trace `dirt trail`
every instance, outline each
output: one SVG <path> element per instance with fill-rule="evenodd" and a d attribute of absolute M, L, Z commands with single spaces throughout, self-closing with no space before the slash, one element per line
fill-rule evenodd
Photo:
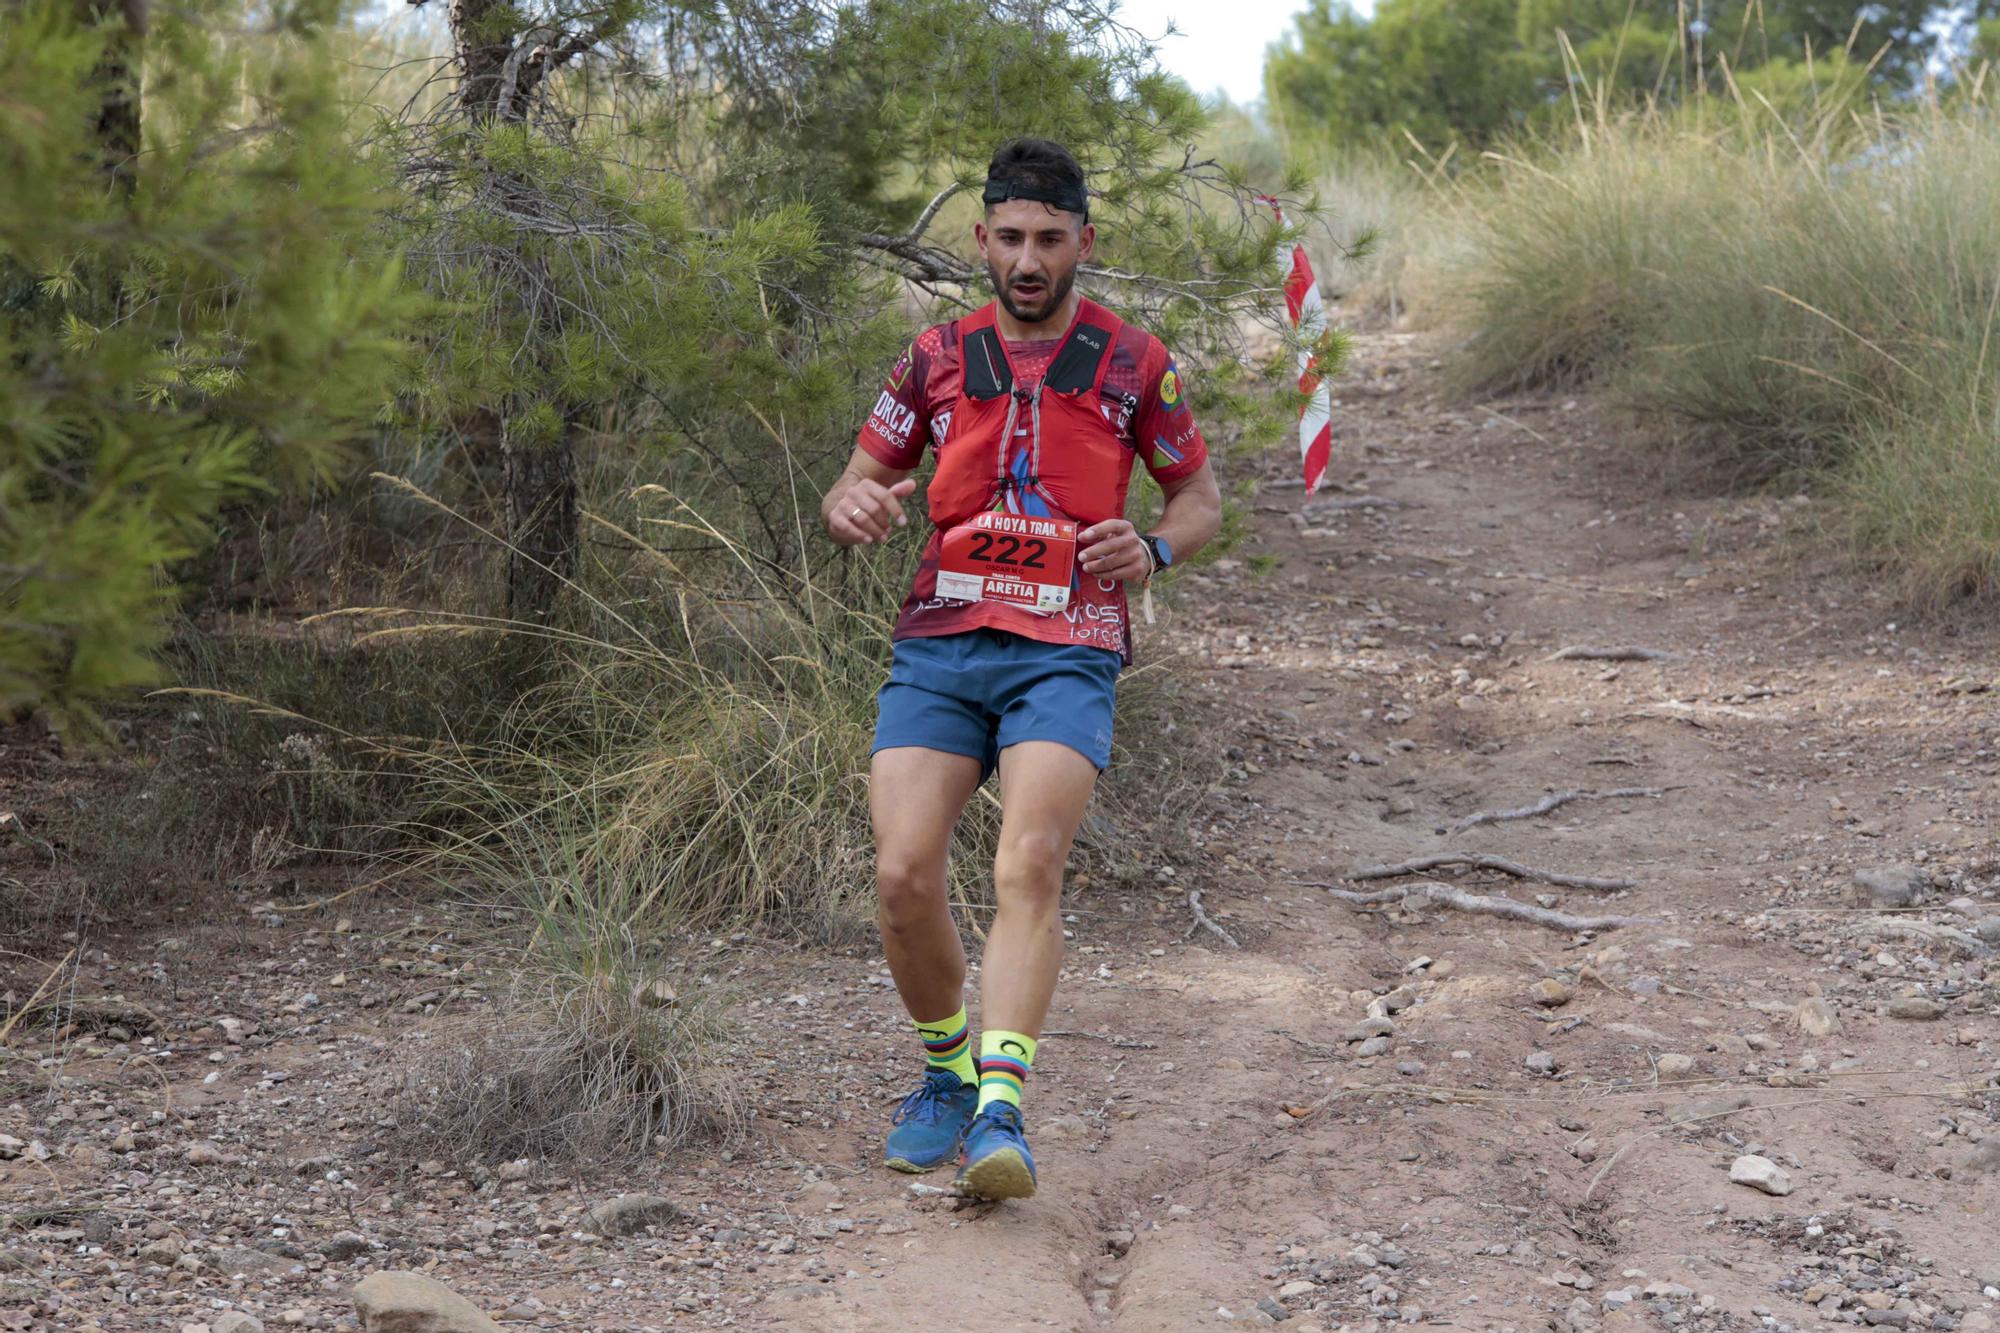
<path fill-rule="evenodd" d="M 1145 864 L 1152 890 L 1076 893 L 1067 971 L 1028 1100 L 1044 1193 L 1023 1205 L 965 1206 L 874 1168 L 883 1121 L 906 1077 L 907 1028 L 877 959 L 716 946 L 713 974 L 765 999 L 745 1012 L 769 1033 L 757 1083 L 776 1090 L 746 1149 L 622 1182 L 403 1176 L 351 1162 L 347 1190 L 280 1168 L 363 1140 L 402 1043 L 433 1033 L 372 929 L 242 928 L 243 961 L 206 975 L 189 1011 L 267 1007 L 271 1046 L 185 1061 L 175 1112 L 235 1164 L 191 1169 L 167 1129 L 153 1158 L 57 1154 L 69 1186 L 123 1192 L 198 1248 L 268 1242 L 274 1219 L 306 1254 L 350 1230 L 371 1248 L 325 1267 L 230 1280 L 201 1269 L 114 1305 L 79 1218 L 53 1247 L 48 1277 L 81 1276 L 58 1326 L 178 1327 L 217 1301 L 327 1327 L 349 1312 L 341 1294 L 367 1266 L 423 1266 L 491 1309 L 562 1328 L 1180 1330 L 1234 1321 L 1328 1330 L 1410 1322 L 1471 1328 L 1800 1327 L 1824 1321 L 1991 1331 L 2000 1203 L 2000 1039 L 1990 946 L 1894 933 L 2000 913 L 1989 833 L 1996 788 L 1993 631 L 1907 630 L 1877 597 L 1781 559 L 1796 501 L 1666 494 L 1615 429 L 1560 397 L 1457 406 L 1439 397 L 1421 344 L 1375 337 L 1342 390 L 1339 484 L 1307 504 L 1275 459 L 1245 548 L 1190 584 L 1147 655 L 1202 682 L 1186 724 L 1224 729 L 1232 758 L 1198 868 Z M 1442 909 L 1358 912 L 1299 882 L 1444 850 L 1496 853 L 1536 867 L 1638 880 L 1627 894 L 1558 889 L 1484 872 L 1447 881 L 1474 891 L 1657 919 L 1592 937 Z M 658 1188 L 693 1212 L 655 1237 L 604 1243 L 576 1235 L 579 1211 L 619 1188 Z M 389 1003 L 289 1030 L 282 1003 L 338 968 Z M 1921 911 L 1860 910 L 1855 869 L 1917 862 Z M 1445 831 L 1476 810 L 1526 806 L 1552 790 L 1636 788 L 1663 796 L 1568 804 L 1547 816 Z M 1732 1160 L 1755 1149 L 1789 1173 L 1794 1192 L 1776 1198 L 1729 1181 Z M 1656 661 L 1549 660 L 1573 644 L 1645 646 L 1672 656 Z M 1188 887 L 1243 947 L 1189 930 Z M 86 1083 L 114 1129 L 136 1095 Z M 1359 1042 L 1370 1002 L 1395 1010 L 1385 1041 Z M 1799 1005 L 1817 992 L 1839 1029 L 1818 1036 Z M 1940 1016 L 1905 1020 L 1885 1011 L 1914 993 Z M 458 962 L 449 939 L 404 961 Z M 43 1174 L 0 1163 L 10 1194 Z M 138 1274 L 122 1229 L 103 1252 Z M 131 990 L 141 965 L 95 978 Z M 156 1201 L 166 1183 L 198 1206 Z"/>

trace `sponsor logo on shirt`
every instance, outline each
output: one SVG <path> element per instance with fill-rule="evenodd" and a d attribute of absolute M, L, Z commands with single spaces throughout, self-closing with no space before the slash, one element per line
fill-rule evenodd
<path fill-rule="evenodd" d="M 871 415 L 870 419 L 884 436 L 897 445 L 908 444 L 918 418 L 914 410 L 900 402 L 889 389 L 885 389 L 880 395 Z"/>
<path fill-rule="evenodd" d="M 1161 404 L 1170 409 L 1180 402 L 1181 394 L 1181 384 L 1175 367 L 1171 362 L 1160 383 L 1159 392 Z"/>
<path fill-rule="evenodd" d="M 901 391 L 913 367 L 914 344 L 911 344 L 903 353 L 893 367 L 888 380 L 888 386 L 891 391 Z"/>

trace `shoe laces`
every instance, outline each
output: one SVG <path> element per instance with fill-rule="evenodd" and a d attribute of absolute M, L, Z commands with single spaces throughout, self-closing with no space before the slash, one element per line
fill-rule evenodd
<path fill-rule="evenodd" d="M 948 1070 L 933 1070 L 927 1072 L 924 1084 L 904 1099 L 895 1115 L 894 1123 L 899 1124 L 912 1120 L 922 1123 L 934 1123 L 943 1117 L 948 1109 L 951 1097 L 962 1084 L 957 1075 Z"/>
<path fill-rule="evenodd" d="M 1010 1103 L 996 1101 L 980 1114 L 979 1118 L 988 1122 L 990 1128 L 998 1129 L 1013 1135 L 1021 1135 L 1023 1131 L 1022 1119 L 1019 1109 Z"/>

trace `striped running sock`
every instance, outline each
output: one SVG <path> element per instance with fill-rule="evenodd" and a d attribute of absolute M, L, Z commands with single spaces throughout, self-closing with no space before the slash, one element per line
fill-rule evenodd
<path fill-rule="evenodd" d="M 1026 1077 L 1032 1064 L 1038 1043 L 1035 1039 L 1016 1032 L 989 1030 L 982 1033 L 979 1067 L 979 1095 L 978 1110 L 983 1112 L 989 1104 L 998 1101 L 1019 1107 Z"/>
<path fill-rule="evenodd" d="M 968 1018 L 962 1006 L 954 1015 L 934 1022 L 917 1021 L 916 1026 L 925 1047 L 928 1070 L 950 1069 L 965 1085 L 978 1082 L 978 1071 L 970 1048 Z"/>

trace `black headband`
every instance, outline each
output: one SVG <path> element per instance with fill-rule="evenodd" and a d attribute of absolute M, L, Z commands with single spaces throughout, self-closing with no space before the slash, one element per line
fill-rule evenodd
<path fill-rule="evenodd" d="M 988 179 L 985 185 L 982 200 L 987 207 L 1013 200 L 1025 200 L 1044 203 L 1088 219 L 1087 191 L 1083 185 L 1042 186 L 1023 182 Z"/>

